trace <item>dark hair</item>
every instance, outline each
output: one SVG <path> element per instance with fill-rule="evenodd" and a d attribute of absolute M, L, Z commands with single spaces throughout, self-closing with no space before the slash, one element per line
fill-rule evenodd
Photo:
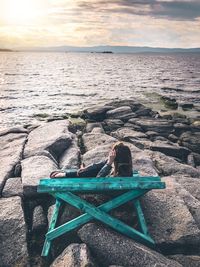
<path fill-rule="evenodd" d="M 113 145 L 113 148 L 116 152 L 116 156 L 114 162 L 114 171 L 113 175 L 116 176 L 128 176 L 128 177 L 133 175 L 132 166 L 132 159 L 131 152 L 128 146 L 123 144 L 122 142 L 118 142 Z"/>

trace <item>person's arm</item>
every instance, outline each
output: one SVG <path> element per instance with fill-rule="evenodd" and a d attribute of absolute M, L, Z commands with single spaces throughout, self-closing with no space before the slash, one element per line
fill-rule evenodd
<path fill-rule="evenodd" d="M 81 169 L 79 169 L 78 173 L 77 173 L 79 177 L 96 177 L 99 172 L 106 163 L 106 160 L 96 163 L 90 165 Z"/>
<path fill-rule="evenodd" d="M 110 174 L 111 168 L 112 170 L 112 165 L 116 156 L 116 154 L 115 150 L 111 150 L 108 157 L 107 161 L 103 167 L 102 168 L 97 175 L 97 177 L 105 177 Z"/>

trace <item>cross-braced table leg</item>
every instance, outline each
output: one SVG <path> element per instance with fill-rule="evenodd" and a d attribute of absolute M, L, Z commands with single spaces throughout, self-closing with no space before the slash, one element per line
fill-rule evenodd
<path fill-rule="evenodd" d="M 55 205 L 53 214 L 51 220 L 48 231 L 50 231 L 54 229 L 56 224 L 59 212 L 59 209 L 61 205 L 61 201 L 57 199 L 56 198 L 56 203 Z M 48 240 L 46 237 L 45 240 L 42 252 L 42 256 L 47 256 L 49 252 L 51 244 L 51 240 Z"/>
<path fill-rule="evenodd" d="M 149 190 L 144 190 L 138 189 L 140 190 L 133 190 L 125 193 L 103 204 L 98 207 L 96 207 L 86 201 L 71 193 L 54 193 L 53 195 L 57 198 L 61 199 L 70 204 L 81 210 L 86 212 L 86 213 L 60 226 L 55 229 L 48 231 L 46 238 L 49 241 L 59 236 L 80 226 L 86 223 L 94 218 L 108 225 L 114 229 L 142 243 L 152 246 L 155 242 L 149 236 L 134 229 L 119 220 L 114 218 L 105 212 L 107 212 L 129 201 L 138 198 L 144 194 Z"/>

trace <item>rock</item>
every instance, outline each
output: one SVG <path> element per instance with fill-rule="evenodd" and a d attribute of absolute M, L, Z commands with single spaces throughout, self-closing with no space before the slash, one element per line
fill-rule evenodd
<path fill-rule="evenodd" d="M 141 117 L 146 116 L 150 117 L 155 113 L 153 112 L 152 111 L 150 108 L 144 108 L 146 107 L 142 108 L 136 111 L 135 114 L 138 116 L 136 117 Z"/>
<path fill-rule="evenodd" d="M 194 104 L 190 103 L 183 103 L 179 105 L 183 108 L 181 109 L 185 110 L 192 109 L 194 106 Z"/>
<path fill-rule="evenodd" d="M 5 130 L 0 131 L 0 137 L 11 133 L 15 133 L 15 134 L 19 133 L 23 133 L 28 134 L 28 130 L 23 127 L 12 127 L 14 128 L 10 128 Z"/>
<path fill-rule="evenodd" d="M 200 154 L 200 132 L 188 132 L 190 131 L 186 132 L 181 135 L 179 141 L 180 139 L 180 143 L 183 147 L 184 146 L 188 148 L 194 152 Z"/>
<path fill-rule="evenodd" d="M 10 133 L 0 137 L 1 148 L 0 153 L 1 166 L 0 185 L 0 196 L 5 183 L 7 179 L 13 177 L 14 175 L 14 171 L 15 167 L 20 161 L 22 157 L 22 153 L 23 149 L 26 139 L 27 134 L 14 134 Z"/>
<path fill-rule="evenodd" d="M 102 124 L 99 122 L 96 122 L 92 123 L 87 123 L 85 131 L 88 132 L 86 133 L 93 132 L 91 131 L 95 128 L 101 128 L 103 130 Z"/>
<path fill-rule="evenodd" d="M 177 104 L 176 99 L 173 99 L 165 96 L 161 96 L 161 99 L 166 107 L 172 109 L 177 109 L 178 107 L 178 102 Z"/>
<path fill-rule="evenodd" d="M 103 121 L 106 117 L 106 112 L 109 110 L 113 108 L 113 106 L 111 105 L 98 105 L 100 106 L 95 106 L 84 110 L 83 113 L 82 118 L 87 119 L 98 121 Z"/>
<path fill-rule="evenodd" d="M 165 142 L 157 140 L 157 141 L 152 142 L 150 145 L 150 149 L 154 151 L 158 151 L 165 154 L 165 155 L 174 157 L 179 158 L 183 161 L 186 162 L 187 162 L 187 158 L 190 152 L 190 150 L 186 148 L 182 147 L 178 145 L 173 144 L 173 145 L 168 142 Z"/>
<path fill-rule="evenodd" d="M 91 251 L 96 257 L 101 264 L 101 266 L 115 265 L 120 265 L 128 267 L 134 266 L 140 267 L 163 266 L 177 267 L 182 265 L 174 261 L 171 261 L 160 254 L 142 245 L 137 243 L 131 239 L 130 239 L 102 226 L 97 225 L 92 223 L 89 223 L 82 227 L 78 232 L 79 235 L 82 241 L 90 247 Z"/>
<path fill-rule="evenodd" d="M 30 133 L 28 137 L 28 141 L 25 147 L 24 153 L 24 157 L 26 158 L 32 156 L 39 155 L 43 155 L 45 151 L 50 152 L 51 155 L 56 159 L 58 159 L 62 154 L 70 145 L 74 136 L 75 135 L 68 131 L 69 122 L 66 120 L 62 120 L 58 121 L 55 121 L 47 123 L 37 128 Z"/>
<path fill-rule="evenodd" d="M 161 119 L 140 119 L 135 121 L 135 124 L 141 127 L 145 132 L 148 131 L 152 131 L 156 132 L 165 137 L 166 137 L 171 133 L 173 132 L 173 125 L 171 121 L 169 121 Z"/>
<path fill-rule="evenodd" d="M 104 119 L 103 125 L 104 123 L 104 127 L 107 131 L 111 131 L 110 132 L 122 127 L 124 124 L 124 122 L 122 120 L 118 119 L 106 119 L 105 121 Z"/>
<path fill-rule="evenodd" d="M 86 151 L 93 149 L 98 146 L 109 144 L 111 144 L 111 145 L 117 141 L 118 140 L 106 134 L 98 133 L 87 133 L 82 136 L 82 138 L 83 144 L 85 148 Z"/>
<path fill-rule="evenodd" d="M 137 125 L 127 122 L 124 124 L 124 127 L 129 128 L 136 131 L 141 132 L 142 132 L 141 126 L 140 128 L 138 125 Z"/>
<path fill-rule="evenodd" d="M 191 166 L 177 162 L 174 158 L 167 156 L 160 152 L 146 150 L 147 155 L 151 158 L 159 173 L 159 175 L 169 176 L 175 174 L 187 174 L 191 177 L 198 178 L 200 177 L 200 171 L 197 169 Z"/>
<path fill-rule="evenodd" d="M 119 100 L 110 102 L 108 105 L 110 105 L 115 108 L 117 108 L 123 106 L 130 106 L 131 110 L 134 112 L 140 109 L 145 108 L 145 106 L 140 103 L 136 102 L 138 101 L 132 100 L 124 99 L 126 100 Z"/>
<path fill-rule="evenodd" d="M 86 152 L 82 157 L 82 162 L 85 163 L 86 166 L 94 163 L 98 163 L 99 162 L 107 159 L 109 152 L 112 147 L 113 143 L 109 144 L 97 146 L 94 148 Z"/>
<path fill-rule="evenodd" d="M 154 165 L 152 161 L 145 152 L 135 153 L 133 151 L 132 155 L 133 163 L 133 168 L 134 170 L 138 170 L 140 175 L 143 176 L 157 176 L 158 174 L 157 170 Z"/>
<path fill-rule="evenodd" d="M 33 214 L 32 227 L 32 231 L 37 231 L 44 230 L 47 226 L 47 219 L 44 213 L 44 211 L 42 207 L 43 206 L 36 206 L 34 209 Z"/>
<path fill-rule="evenodd" d="M 174 123 L 174 134 L 178 136 L 179 136 L 183 133 L 189 130 L 190 130 L 190 126 L 184 123 L 178 122 L 180 123 Z"/>
<path fill-rule="evenodd" d="M 194 160 L 196 166 L 200 166 L 200 154 L 196 153 L 192 153 Z"/>
<path fill-rule="evenodd" d="M 110 110 L 106 112 L 106 118 L 109 119 L 119 119 L 123 121 L 127 121 L 131 118 L 137 117 L 138 116 L 134 113 L 132 111 L 130 107 L 131 106 L 121 106 L 121 107 Z"/>
<path fill-rule="evenodd" d="M 175 143 L 178 141 L 178 137 L 176 135 L 172 134 L 171 133 L 168 137 L 169 140 Z"/>
<path fill-rule="evenodd" d="M 192 153 L 190 153 L 187 158 L 187 164 L 190 165 L 195 168 L 196 166 L 194 157 Z"/>
<path fill-rule="evenodd" d="M 18 196 L 22 197 L 23 195 L 23 191 L 21 177 L 13 177 L 15 178 L 10 178 L 7 180 L 5 185 L 3 189 L 2 196 L 3 197 L 7 197 Z"/>
<path fill-rule="evenodd" d="M 25 267 L 29 266 L 28 260 L 29 262 L 26 240 L 26 227 L 24 219 L 23 211 L 21 205 L 21 201 L 20 197 L 12 197 L 4 199 L 0 199 L 0 238 L 1 242 L 0 259 L 0 266 L 21 266 Z"/>
<path fill-rule="evenodd" d="M 143 138 L 147 138 L 147 135 L 141 132 L 135 131 L 129 128 L 122 127 L 124 128 L 119 128 L 119 129 L 113 132 L 111 132 L 111 136 L 112 136 L 120 140 L 124 141 L 128 141 L 132 138 L 137 139 Z"/>
<path fill-rule="evenodd" d="M 91 133 L 96 133 L 94 134 L 100 133 L 98 134 L 103 133 L 104 135 L 105 131 L 101 128 L 99 128 L 95 127 L 95 129 L 94 127 Z"/>
<path fill-rule="evenodd" d="M 65 150 L 65 151 L 62 155 L 59 161 L 59 164 L 60 168 L 65 169 L 70 169 L 77 168 L 79 167 L 80 155 L 80 150 L 77 144 L 77 140 L 75 141 L 73 141 L 69 148 Z"/>
<path fill-rule="evenodd" d="M 176 255 L 171 255 L 167 257 L 178 262 L 184 267 L 199 267 L 200 265 L 200 256 L 192 255 L 182 255 L 180 254 Z"/>
<path fill-rule="evenodd" d="M 38 193 L 37 192 L 37 187 L 41 178 L 47 178 L 53 170 L 57 169 L 57 167 L 55 163 L 47 157 L 43 156 L 33 156 L 22 161 L 22 178 L 23 192 L 25 196 L 33 196 Z"/>
<path fill-rule="evenodd" d="M 167 184 L 166 189 L 160 190 L 153 190 L 147 193 L 142 200 L 142 204 L 145 217 L 147 222 L 148 228 L 150 234 L 162 251 L 164 251 L 167 246 L 172 246 L 174 250 L 180 246 L 180 248 L 186 246 L 197 246 L 200 242 L 200 231 L 198 227 L 185 202 L 182 197 L 178 195 L 176 183 L 175 184 L 171 178 Z"/>
<path fill-rule="evenodd" d="M 51 267 L 97 267 L 97 266 L 92 258 L 89 250 L 86 244 L 71 244 L 63 251 L 61 255 L 59 255 L 57 259 L 51 264 Z"/>

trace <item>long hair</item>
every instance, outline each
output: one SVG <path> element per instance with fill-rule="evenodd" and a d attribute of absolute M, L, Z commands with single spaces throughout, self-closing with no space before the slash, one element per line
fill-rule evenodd
<path fill-rule="evenodd" d="M 132 164 L 132 159 L 131 152 L 128 146 L 123 144 L 122 142 L 117 142 L 117 143 L 113 145 L 113 148 L 116 152 L 116 156 L 114 160 L 114 170 L 113 175 L 116 176 L 121 176 L 125 177 L 126 176 L 128 177 L 133 175 Z"/>

